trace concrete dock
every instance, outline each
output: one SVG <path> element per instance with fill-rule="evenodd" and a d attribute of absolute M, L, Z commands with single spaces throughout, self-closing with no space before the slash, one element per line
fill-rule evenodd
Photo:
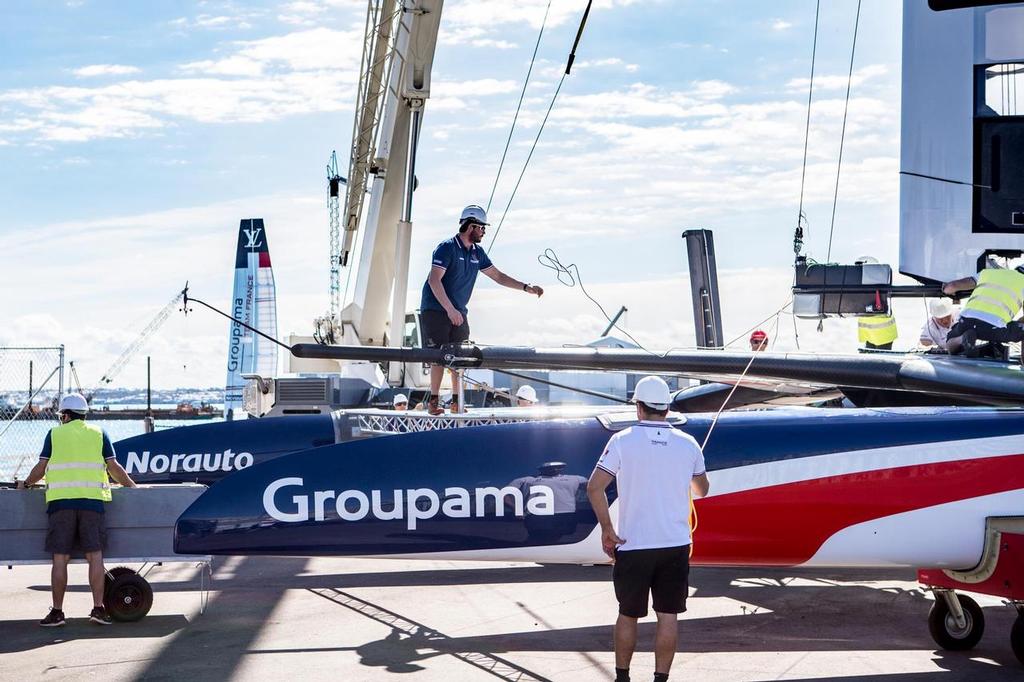
<path fill-rule="evenodd" d="M 64 679 L 145 680 L 445 680 L 588 681 L 613 679 L 612 628 L 616 611 L 608 567 L 336 559 L 228 558 L 215 561 L 213 591 L 202 615 L 199 570 L 186 564 L 156 567 L 148 577 L 156 591 L 152 613 L 138 623 L 101 626 L 86 621 L 90 606 L 83 565 L 71 566 L 71 586 L 65 602 L 68 625 L 53 630 L 36 627 L 49 605 L 48 566 L 18 567 L 0 572 L 0 677 L 6 680 Z M 746 569 L 693 569 L 689 610 L 680 623 L 680 644 L 671 679 L 684 680 L 978 680 L 1024 679 L 1024 670 L 1011 651 L 1008 634 L 1016 613 L 992 598 L 977 597 L 986 614 L 986 634 L 975 651 L 963 653 L 936 650 L 925 623 L 932 598 L 918 587 L 912 571 L 877 572 Z M 632 664 L 632 680 L 652 679 L 653 616 L 641 622 L 639 651 Z"/>

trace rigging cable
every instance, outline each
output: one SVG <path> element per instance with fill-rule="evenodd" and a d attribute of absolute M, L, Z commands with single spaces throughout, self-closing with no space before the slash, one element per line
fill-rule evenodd
<path fill-rule="evenodd" d="M 578 284 L 583 294 L 595 305 L 610 324 L 625 335 L 638 347 L 646 352 L 651 353 L 627 331 L 614 322 L 599 302 L 588 293 L 582 281 L 578 265 L 574 263 L 567 265 L 561 263 L 553 249 L 547 248 L 542 254 L 538 255 L 537 259 L 541 266 L 555 271 L 557 280 L 567 287 L 572 288 Z"/>
<path fill-rule="evenodd" d="M 187 283 L 185 288 L 182 292 L 183 298 L 183 306 L 181 310 L 186 317 L 191 310 L 189 307 L 189 302 L 197 303 L 230 320 L 234 323 L 270 341 L 287 350 L 291 353 L 292 347 L 250 325 L 226 313 L 203 301 L 189 295 Z"/>
<path fill-rule="evenodd" d="M 818 34 L 820 11 L 820 0 L 817 0 L 813 40 L 812 45 L 812 55 L 809 85 L 806 122 L 805 127 L 805 137 L 798 209 L 798 222 L 795 231 L 793 245 L 795 254 L 799 256 L 802 250 L 804 235 L 804 226 L 806 222 L 806 217 L 803 211 L 803 206 L 809 139 L 809 129 L 811 117 L 811 111 L 815 65 L 816 61 L 816 47 Z"/>
<path fill-rule="evenodd" d="M 501 158 L 497 172 L 487 204 L 485 211 L 490 211 L 495 192 L 499 182 L 510 144 L 530 79 L 547 20 L 551 4 L 551 0 L 549 0 L 545 12 L 526 76 L 511 126 Z"/>
<path fill-rule="evenodd" d="M 576 37 L 569 55 L 565 69 L 559 81 L 523 166 L 492 237 L 487 249 L 488 253 L 492 250 L 504 222 L 531 160 L 566 77 L 570 74 L 575 58 L 575 54 L 583 33 L 593 0 L 589 0 L 579 26 Z"/>
<path fill-rule="evenodd" d="M 852 83 L 852 74 L 854 62 L 862 0 L 858 0 L 849 67 L 848 79 L 841 135 L 832 213 L 826 261 L 830 261 L 830 256 L 833 236 L 840 177 L 844 145 L 849 102 Z"/>
<path fill-rule="evenodd" d="M 946 178 L 908 171 L 899 171 L 899 174 L 953 184 L 968 186 L 976 188 L 987 189 L 991 190 L 993 186 L 983 184 L 954 180 Z"/>

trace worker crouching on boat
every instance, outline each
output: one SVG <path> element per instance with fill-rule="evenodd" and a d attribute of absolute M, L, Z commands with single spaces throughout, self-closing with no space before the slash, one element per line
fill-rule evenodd
<path fill-rule="evenodd" d="M 522 282 L 500 271 L 491 261 L 480 245 L 488 225 L 484 208 L 471 204 L 462 211 L 458 234 L 440 243 L 433 252 L 431 271 L 422 289 L 421 306 L 421 318 L 424 348 L 438 348 L 445 344 L 466 342 L 469 338 L 468 305 L 478 273 L 482 272 L 500 285 L 540 296 L 544 293 L 541 287 Z M 431 369 L 431 392 L 426 404 L 427 411 L 434 416 L 444 413 L 439 403 L 439 392 L 444 370 L 442 365 L 434 365 Z M 460 377 L 452 370 L 453 394 L 451 412 L 459 413 Z"/>
<path fill-rule="evenodd" d="M 947 340 L 947 348 L 950 353 L 963 353 L 968 356 L 975 356 L 980 353 L 976 346 L 976 341 L 987 341 L 999 344 L 1024 341 L 1024 326 L 1014 318 L 1020 313 L 1024 299 L 1024 265 L 1014 269 L 988 268 L 982 270 L 975 275 L 948 282 L 943 285 L 943 292 L 951 296 L 963 291 L 971 291 L 971 295 L 962 308 L 959 321 L 951 328 Z M 999 354 L 1003 354 L 1003 348 L 998 347 Z"/>
<path fill-rule="evenodd" d="M 112 500 L 108 475 L 123 486 L 135 487 L 135 483 L 116 460 L 114 449 L 106 433 L 98 427 L 86 424 L 85 420 L 89 407 L 84 397 L 79 394 L 68 394 L 62 398 L 59 405 L 61 425 L 51 429 L 45 438 L 39 461 L 18 488 L 27 488 L 45 477 L 48 524 L 45 548 L 53 557 L 51 575 L 52 609 L 39 625 L 45 627 L 64 626 L 63 600 L 67 584 L 67 567 L 74 550 L 83 551 L 88 564 L 89 580 L 94 606 L 90 614 L 90 621 L 103 625 L 112 624 L 103 604 L 105 577 L 102 554 L 105 542 L 104 504 Z"/>

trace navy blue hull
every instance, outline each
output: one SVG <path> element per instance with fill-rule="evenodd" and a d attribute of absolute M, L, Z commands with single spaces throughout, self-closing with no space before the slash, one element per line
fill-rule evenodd
<path fill-rule="evenodd" d="M 567 421 L 522 423 L 398 435 L 333 445 L 295 453 L 253 466 L 227 477 L 200 498 L 180 518 L 176 529 L 175 552 L 194 554 L 373 555 L 430 553 L 570 544 L 584 540 L 596 526 L 583 486 L 611 433 L 595 418 Z M 875 448 L 1024 434 L 1024 413 L 1018 410 L 980 408 L 952 410 L 793 410 L 723 414 L 706 450 L 706 461 L 714 481 L 714 472 L 743 466 Z M 701 442 L 711 422 L 707 416 L 693 416 L 682 428 Z M 552 460 L 566 464 L 557 477 L 546 480 L 537 467 Z"/>
<path fill-rule="evenodd" d="M 181 427 L 153 432 L 121 440 L 114 443 L 118 461 L 138 483 L 167 483 L 196 482 L 209 485 L 234 472 L 288 453 L 334 444 L 337 440 L 331 415 L 303 415 L 296 416 L 241 420 Z"/>

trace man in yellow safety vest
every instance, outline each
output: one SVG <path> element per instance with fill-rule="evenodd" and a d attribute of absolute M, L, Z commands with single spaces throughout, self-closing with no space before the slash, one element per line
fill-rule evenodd
<path fill-rule="evenodd" d="M 1024 326 L 1014 319 L 1021 310 L 1024 299 L 1024 265 L 1013 269 L 989 268 L 980 271 L 977 275 L 948 282 L 943 285 L 943 292 L 951 296 L 962 291 L 972 291 L 971 295 L 961 310 L 960 320 L 951 328 L 947 338 L 947 347 L 950 353 L 963 353 L 969 356 L 976 356 L 979 352 L 975 345 L 978 340 L 999 343 L 1018 342 L 1024 340 Z"/>
<path fill-rule="evenodd" d="M 898 332 L 895 319 L 890 311 L 888 313 L 858 317 L 858 342 L 863 343 L 866 349 L 891 350 L 894 342 L 898 336 Z M 878 260 L 871 256 L 861 256 L 854 263 L 862 266 L 873 265 L 878 265 Z"/>
<path fill-rule="evenodd" d="M 94 606 L 90 614 L 90 621 L 103 625 L 111 624 L 111 620 L 104 607 L 105 570 L 103 564 L 102 552 L 105 541 L 104 504 L 112 500 L 108 475 L 123 486 L 132 487 L 136 485 L 116 459 L 112 445 L 104 430 L 85 423 L 89 403 L 79 394 L 68 394 L 59 401 L 61 425 L 50 430 L 45 439 L 39 461 L 31 471 L 25 481 L 17 483 L 19 488 L 27 488 L 45 477 L 48 524 L 45 548 L 52 556 L 51 584 L 53 604 L 49 613 L 39 624 L 44 627 L 64 626 L 63 600 L 67 584 L 67 567 L 74 550 L 84 552 L 89 568 L 89 580 Z"/>
<path fill-rule="evenodd" d="M 891 350 L 892 346 L 898 335 L 895 318 L 890 314 L 858 317 L 858 341 L 864 344 L 867 349 Z"/>

